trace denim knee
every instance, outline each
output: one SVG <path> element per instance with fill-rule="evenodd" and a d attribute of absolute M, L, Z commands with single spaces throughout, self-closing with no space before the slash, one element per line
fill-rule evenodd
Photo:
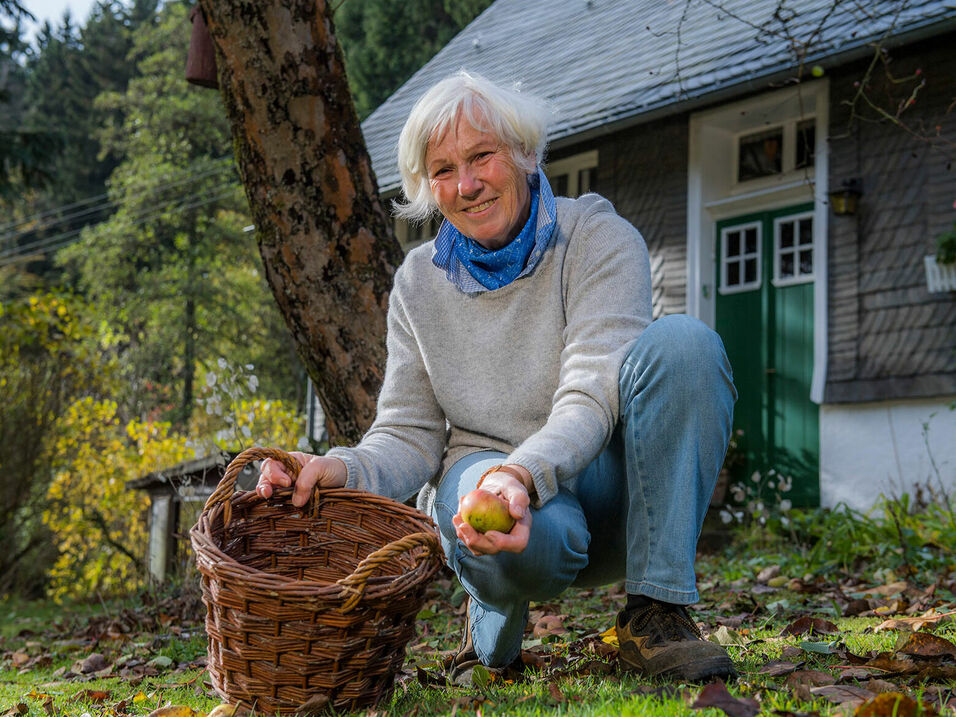
<path fill-rule="evenodd" d="M 662 317 L 652 322 L 644 331 L 635 343 L 622 365 L 619 379 L 622 417 L 640 384 L 645 386 L 669 378 L 680 385 L 680 393 L 692 395 L 699 389 L 709 389 L 718 375 L 730 372 L 729 362 L 719 335 L 698 319 L 687 315 L 677 314 Z"/>

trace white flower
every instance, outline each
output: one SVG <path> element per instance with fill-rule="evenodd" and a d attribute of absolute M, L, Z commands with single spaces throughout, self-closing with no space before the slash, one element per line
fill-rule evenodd
<path fill-rule="evenodd" d="M 257 389 L 258 385 L 258 379 L 256 375 L 251 375 L 248 379 L 248 388 L 251 393 L 255 393 Z"/>
<path fill-rule="evenodd" d="M 206 383 L 208 387 L 212 387 L 216 384 L 217 378 L 216 374 L 212 372 L 208 372 L 206 376 Z"/>
<path fill-rule="evenodd" d="M 246 363 L 245 368 L 247 371 L 251 371 L 254 370 L 254 365 L 252 364 L 247 364 Z"/>
<path fill-rule="evenodd" d="M 789 511 L 792 507 L 792 502 L 788 499 L 782 499 L 779 506 L 781 511 L 785 512 Z"/>
<path fill-rule="evenodd" d="M 761 475 L 759 471 L 754 471 L 750 478 L 751 481 L 755 483 L 759 482 L 761 479 Z"/>
<path fill-rule="evenodd" d="M 250 427 L 246 425 L 244 425 L 240 428 L 242 433 L 245 438 L 250 438 L 252 434 Z"/>
<path fill-rule="evenodd" d="M 311 446 L 309 441 L 306 436 L 301 436 L 298 440 L 297 444 L 297 448 L 301 451 L 306 451 L 310 450 Z"/>
<path fill-rule="evenodd" d="M 788 492 L 792 487 L 792 478 L 789 476 L 780 479 L 779 486 L 779 490 L 782 492 Z"/>
<path fill-rule="evenodd" d="M 726 524 L 730 523 L 733 519 L 733 515 L 729 511 L 725 510 L 721 510 L 719 514 L 721 521 Z"/>
<path fill-rule="evenodd" d="M 228 365 L 226 360 L 222 357 L 218 358 L 217 363 L 220 369 L 225 369 Z"/>
<path fill-rule="evenodd" d="M 767 487 L 772 490 L 773 489 L 775 488 L 775 484 L 773 481 L 769 481 L 771 482 L 768 482 Z"/>

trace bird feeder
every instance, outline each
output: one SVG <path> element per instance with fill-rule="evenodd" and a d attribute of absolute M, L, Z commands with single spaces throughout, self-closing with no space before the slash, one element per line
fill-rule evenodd
<path fill-rule="evenodd" d="M 192 24 L 192 28 L 185 73 L 187 82 L 212 89 L 218 89 L 217 71 L 214 45 L 203 15 L 200 6 L 196 5 L 191 9 L 189 17 Z"/>

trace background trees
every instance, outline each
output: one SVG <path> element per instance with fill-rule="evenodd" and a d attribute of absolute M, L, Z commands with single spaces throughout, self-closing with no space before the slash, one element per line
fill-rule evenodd
<path fill-rule="evenodd" d="M 235 450 L 256 440 L 290 447 L 302 438 L 305 373 L 268 285 L 253 233 L 244 229 L 255 223 L 239 182 L 227 118 L 220 95 L 187 85 L 183 74 L 190 31 L 187 1 L 102 0 L 88 17 L 47 24 L 28 45 L 15 21 L 27 11 L 18 0 L 0 0 L 0 329 L 0 440 L 0 540 L 12 548 L 0 559 L 0 594 L 114 590 L 143 578 L 136 565 L 143 555 L 144 501 L 123 489 L 124 481 L 218 447 Z M 352 0 L 340 5 L 334 19 L 343 26 L 351 91 L 366 115 L 492 0 L 407 0 L 403 3 Z M 365 389 L 374 400 L 378 360 L 359 346 L 341 359 L 368 373 Z M 310 328 L 331 337 L 356 323 L 354 314 L 316 315 Z M 387 216 L 382 211 L 375 235 L 388 235 Z M 345 242 L 336 254 L 354 250 Z M 346 90 L 340 103 L 352 106 Z"/>

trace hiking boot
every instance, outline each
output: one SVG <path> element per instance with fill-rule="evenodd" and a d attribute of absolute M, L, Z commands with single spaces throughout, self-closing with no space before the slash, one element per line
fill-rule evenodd
<path fill-rule="evenodd" d="M 459 687 L 472 687 L 474 670 L 481 663 L 474 648 L 470 628 L 470 597 L 465 607 L 465 619 L 464 632 L 459 649 L 445 664 L 446 678 L 451 685 Z M 524 672 L 524 665 L 519 654 L 507 667 L 483 667 L 488 673 L 501 679 L 517 679 Z"/>
<path fill-rule="evenodd" d="M 617 616 L 616 627 L 619 644 L 619 659 L 626 668 L 637 670 L 649 676 L 659 676 L 691 682 L 702 681 L 712 678 L 735 679 L 737 674 L 732 662 L 724 647 L 704 639 L 685 607 L 652 601 L 648 606 L 639 608 L 628 614 L 623 611 Z"/>

